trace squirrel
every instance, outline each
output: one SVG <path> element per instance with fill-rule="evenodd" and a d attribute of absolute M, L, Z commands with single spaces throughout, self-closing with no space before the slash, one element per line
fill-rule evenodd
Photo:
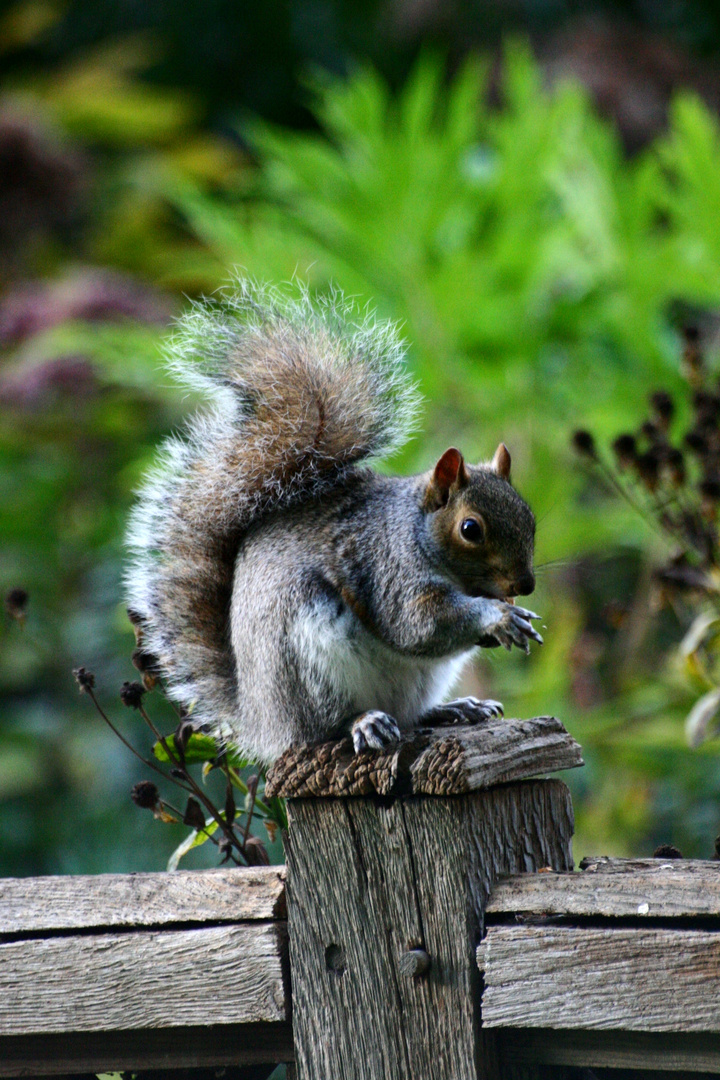
<path fill-rule="evenodd" d="M 132 513 L 127 541 L 133 557 L 127 575 L 128 612 L 169 693 L 198 725 L 260 764 L 269 764 L 289 747 L 352 734 L 355 752 L 386 747 L 413 728 L 452 722 L 474 723 L 502 715 L 501 703 L 470 698 L 443 703 L 463 664 L 478 646 L 529 649 L 529 641 L 543 642 L 531 623 L 540 616 L 513 603 L 513 597 L 533 592 L 534 515 L 510 482 L 510 454 L 502 442 L 489 464 L 469 465 L 453 446 L 425 474 L 403 477 L 380 475 L 367 464 L 401 445 L 412 432 L 420 397 L 404 366 L 405 347 L 394 324 L 381 322 L 336 294 L 313 301 L 306 290 L 285 291 L 240 280 L 213 300 L 196 302 L 180 320 L 167 350 L 172 371 L 187 385 L 210 396 L 210 408 L 191 419 L 184 435 L 168 439 Z"/>

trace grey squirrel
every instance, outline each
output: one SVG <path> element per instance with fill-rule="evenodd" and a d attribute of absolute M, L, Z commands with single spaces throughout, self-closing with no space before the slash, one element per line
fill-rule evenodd
<path fill-rule="evenodd" d="M 210 396 L 210 409 L 192 419 L 184 436 L 169 439 L 138 500 L 127 537 L 133 560 L 127 575 L 128 608 L 143 644 L 173 697 L 190 712 L 191 718 L 259 763 L 269 763 L 293 744 L 321 741 L 351 732 L 356 752 L 389 745 L 408 729 L 446 722 L 475 722 L 503 712 L 500 703 L 469 698 L 442 704 L 462 665 L 477 645 L 529 648 L 529 640 L 543 641 L 530 622 L 539 616 L 508 601 L 533 591 L 534 518 L 530 508 L 510 484 L 510 455 L 502 443 L 491 462 L 471 467 L 456 448 L 448 448 L 431 471 L 420 476 L 391 477 L 372 471 L 365 463 L 401 445 L 412 429 L 419 397 L 404 368 L 404 347 L 394 326 L 361 313 L 337 294 L 320 301 L 241 281 L 214 302 L 195 303 L 179 323 L 169 355 L 176 376 Z"/>

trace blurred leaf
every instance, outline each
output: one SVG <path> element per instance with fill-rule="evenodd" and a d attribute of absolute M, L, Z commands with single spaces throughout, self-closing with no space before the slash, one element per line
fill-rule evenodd
<path fill-rule="evenodd" d="M 177 869 L 180 861 L 189 851 L 206 843 L 211 835 L 215 833 L 218 828 L 218 824 L 212 817 L 206 820 L 205 830 L 201 831 L 193 830 L 179 846 L 173 852 L 168 861 L 166 869 L 169 871 L 173 871 Z"/>
<path fill-rule="evenodd" d="M 218 753 L 217 743 L 214 737 L 199 733 L 192 733 L 186 745 L 184 755 L 185 761 L 188 765 L 215 760 Z M 153 745 L 153 753 L 158 760 L 163 763 L 169 763 L 171 760 L 165 748 L 159 741 Z M 168 735 L 165 741 L 171 753 L 175 756 L 179 756 L 176 746 L 174 735 Z"/>
<path fill-rule="evenodd" d="M 137 74 L 157 58 L 157 50 L 149 35 L 138 35 L 104 43 L 48 77 L 44 92 L 46 103 L 58 120 L 71 132 L 90 140 L 116 146 L 166 143 L 198 118 L 198 110 L 190 95 L 175 89 L 167 90 L 138 81 Z"/>
<path fill-rule="evenodd" d="M 0 53 L 24 47 L 33 43 L 61 20 L 65 14 L 68 6 L 65 0 L 20 0 L 5 11 L 0 20 Z"/>
<path fill-rule="evenodd" d="M 685 724 L 685 731 L 688 744 L 692 747 L 696 747 L 710 737 L 710 725 L 715 718 L 720 708 L 720 688 L 714 688 L 698 700 L 688 715 Z"/>

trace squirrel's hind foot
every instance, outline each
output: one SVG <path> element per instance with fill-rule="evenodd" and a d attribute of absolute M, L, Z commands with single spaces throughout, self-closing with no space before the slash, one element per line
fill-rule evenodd
<path fill-rule="evenodd" d="M 435 707 L 423 715 L 420 722 L 422 726 L 441 726 L 447 724 L 479 724 L 491 719 L 501 718 L 504 713 L 503 705 L 499 702 L 491 699 L 480 700 L 474 697 L 469 697 L 454 700 Z"/>
<path fill-rule="evenodd" d="M 387 714 L 381 711 L 368 711 L 354 721 L 351 728 L 354 748 L 356 754 L 369 749 L 381 750 L 401 739 L 401 733 L 395 720 Z"/>

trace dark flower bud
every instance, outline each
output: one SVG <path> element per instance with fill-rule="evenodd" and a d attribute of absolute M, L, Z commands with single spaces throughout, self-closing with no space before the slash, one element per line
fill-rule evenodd
<path fill-rule="evenodd" d="M 649 420 L 643 422 L 640 428 L 641 433 L 650 443 L 654 443 L 662 437 L 662 433 L 657 424 Z"/>
<path fill-rule="evenodd" d="M 260 839 L 251 835 L 244 844 L 244 852 L 248 866 L 270 865 L 270 860 L 266 848 Z"/>
<path fill-rule="evenodd" d="M 639 477 L 642 482 L 651 493 L 654 493 L 658 484 L 660 468 L 660 455 L 655 451 L 651 449 L 637 457 L 635 462 Z"/>
<path fill-rule="evenodd" d="M 650 397 L 650 403 L 657 417 L 663 421 L 663 427 L 666 428 L 674 413 L 674 403 L 669 393 L 663 390 L 657 390 Z"/>
<path fill-rule="evenodd" d="M 671 482 L 678 487 L 684 484 L 686 477 L 686 471 L 684 459 L 680 450 L 672 447 L 666 452 L 665 462 Z"/>
<path fill-rule="evenodd" d="M 698 326 L 693 324 L 688 324 L 682 327 L 682 331 L 683 337 L 686 343 L 691 344 L 696 344 L 699 340 L 700 334 Z"/>
<path fill-rule="evenodd" d="M 637 446 L 635 436 L 631 434 L 622 434 L 614 440 L 612 445 L 619 467 L 625 468 L 635 463 L 637 455 Z"/>
<path fill-rule="evenodd" d="M 176 779 L 183 780 L 187 779 L 187 773 L 185 769 L 179 768 L 172 768 L 170 771 L 170 775 Z"/>
<path fill-rule="evenodd" d="M 700 456 L 708 451 L 708 442 L 704 433 L 696 427 L 686 434 L 684 441 L 688 448 Z"/>
<path fill-rule="evenodd" d="M 79 686 L 81 694 L 92 690 L 95 685 L 95 675 L 84 667 L 80 667 L 73 670 L 73 674 Z"/>
<path fill-rule="evenodd" d="M 27 591 L 22 588 L 13 588 L 6 594 L 5 601 L 5 608 L 10 617 L 20 622 L 24 620 L 29 597 Z"/>
<path fill-rule="evenodd" d="M 142 698 L 146 691 L 143 685 L 139 682 L 133 682 L 125 681 L 120 691 L 120 697 L 123 704 L 129 708 L 139 709 L 142 702 Z"/>
<path fill-rule="evenodd" d="M 199 803 L 192 797 L 188 797 L 187 804 L 183 819 L 183 823 L 198 831 L 205 829 L 205 818 Z"/>
<path fill-rule="evenodd" d="M 720 500 L 720 477 L 716 476 L 707 477 L 700 482 L 699 489 L 704 498 L 714 502 Z"/>
<path fill-rule="evenodd" d="M 590 432 L 585 430 L 576 430 L 572 437 L 572 444 L 575 451 L 580 455 L 595 460 L 597 456 L 594 438 Z"/>
<path fill-rule="evenodd" d="M 138 783 L 132 788 L 131 797 L 134 803 L 139 807 L 154 810 L 158 804 L 159 798 L 159 793 L 157 787 L 153 782 L 145 780 Z"/>
<path fill-rule="evenodd" d="M 703 389 L 699 389 L 693 395 L 693 403 L 699 422 L 707 426 L 716 423 L 720 412 L 720 398 L 715 394 Z"/>
<path fill-rule="evenodd" d="M 653 858 L 668 859 L 681 859 L 683 858 L 682 854 L 678 848 L 669 844 L 662 844 L 656 848 L 653 854 Z"/>

